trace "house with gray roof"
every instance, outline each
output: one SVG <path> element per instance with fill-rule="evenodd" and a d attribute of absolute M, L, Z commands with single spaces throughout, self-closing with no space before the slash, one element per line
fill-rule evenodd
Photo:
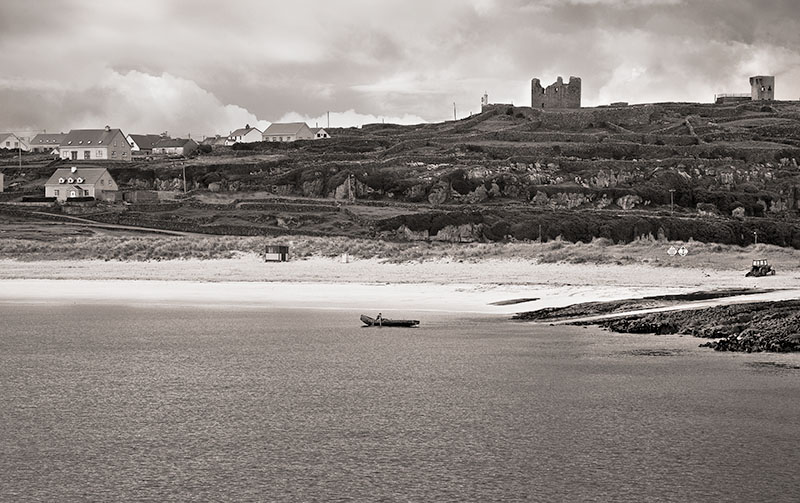
<path fill-rule="evenodd" d="M 200 143 L 202 145 L 209 145 L 213 147 L 225 146 L 228 138 L 224 136 L 217 135 L 213 136 L 210 136 L 203 139 Z"/>
<path fill-rule="evenodd" d="M 19 149 L 23 151 L 29 151 L 30 149 L 27 143 L 21 138 L 14 133 L 8 132 L 10 133 L 0 133 L 0 149 L 14 150 Z"/>
<path fill-rule="evenodd" d="M 262 133 L 259 129 L 250 127 L 249 124 L 244 127 L 231 132 L 227 139 L 225 144 L 229 146 L 238 143 L 249 143 L 262 141 Z"/>
<path fill-rule="evenodd" d="M 66 133 L 40 133 L 33 137 L 29 145 L 32 152 L 40 152 L 56 154 L 59 152 L 60 144 L 67 135 Z"/>
<path fill-rule="evenodd" d="M 75 129 L 70 131 L 61 143 L 60 154 L 61 159 L 74 160 L 89 160 L 131 161 L 131 147 L 124 133 L 119 129 L 113 129 L 107 126 L 103 129 Z"/>
<path fill-rule="evenodd" d="M 315 139 L 331 138 L 330 137 L 330 136 L 324 128 L 316 127 L 314 128 L 310 128 L 312 132 L 314 140 Z"/>
<path fill-rule="evenodd" d="M 153 154 L 156 155 L 181 156 L 188 156 L 197 149 L 198 145 L 193 139 L 179 139 L 181 138 L 172 139 L 164 138 L 155 144 L 153 148 Z"/>
<path fill-rule="evenodd" d="M 308 139 L 314 139 L 314 134 L 305 122 L 293 122 L 291 123 L 272 123 L 265 131 L 262 136 L 263 141 L 276 141 L 287 142 Z"/>
<path fill-rule="evenodd" d="M 82 197 L 94 197 L 98 199 L 112 201 L 117 200 L 118 186 L 106 168 L 76 167 L 60 168 L 55 171 L 45 184 L 45 197 L 54 197 L 61 202 L 65 201 L 69 198 Z"/>
<path fill-rule="evenodd" d="M 126 138 L 131 147 L 131 151 L 133 155 L 140 154 L 144 155 L 151 154 L 156 143 L 165 138 L 165 136 L 154 134 L 129 134 Z"/>

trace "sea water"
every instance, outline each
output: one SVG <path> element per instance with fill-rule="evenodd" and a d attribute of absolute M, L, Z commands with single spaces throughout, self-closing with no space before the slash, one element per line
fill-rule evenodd
<path fill-rule="evenodd" d="M 395 313 L 422 320 L 419 329 L 362 328 L 355 311 L 335 310 L 153 306 L 0 304 L 0 501 L 772 501 L 799 501 L 800 370 L 775 365 L 775 355 L 722 354 L 698 347 L 699 339 L 615 334 L 594 329 L 513 323 L 502 317 L 469 317 L 432 313 Z"/>

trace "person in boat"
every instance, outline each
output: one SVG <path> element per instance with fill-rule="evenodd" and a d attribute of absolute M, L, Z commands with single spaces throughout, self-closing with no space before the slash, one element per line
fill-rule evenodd
<path fill-rule="evenodd" d="M 375 320 L 375 324 L 376 324 L 380 327 L 382 327 L 382 322 L 383 320 L 381 312 L 380 314 L 379 312 Z"/>

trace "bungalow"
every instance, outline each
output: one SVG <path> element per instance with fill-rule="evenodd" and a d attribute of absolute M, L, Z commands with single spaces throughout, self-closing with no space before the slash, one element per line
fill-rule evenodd
<path fill-rule="evenodd" d="M 23 151 L 29 151 L 30 149 L 29 145 L 22 139 L 14 133 L 0 133 L 0 149 L 14 150 L 19 149 Z"/>
<path fill-rule="evenodd" d="M 165 137 L 161 135 L 153 134 L 146 134 L 142 135 L 138 134 L 129 134 L 126 138 L 131 147 L 131 151 L 133 155 L 139 154 L 144 155 L 152 154 L 154 145 Z"/>
<path fill-rule="evenodd" d="M 293 123 L 272 123 L 265 131 L 262 136 L 264 141 L 274 141 L 289 142 L 299 140 L 310 139 L 314 139 L 314 134 L 305 122 L 295 122 Z"/>
<path fill-rule="evenodd" d="M 173 139 L 163 138 L 153 146 L 153 154 L 157 154 L 175 156 L 188 156 L 197 149 L 198 145 L 193 139 Z"/>
<path fill-rule="evenodd" d="M 230 133 L 225 143 L 228 146 L 238 143 L 250 143 L 262 141 L 262 132 L 256 128 L 253 128 L 248 125 L 243 128 L 238 129 Z"/>
<path fill-rule="evenodd" d="M 317 127 L 313 128 L 310 128 L 314 136 L 312 137 L 315 139 L 330 138 L 330 135 L 322 128 Z"/>
<path fill-rule="evenodd" d="M 218 135 L 207 137 L 201 141 L 200 145 L 208 145 L 214 147 L 225 146 L 228 138 Z"/>
<path fill-rule="evenodd" d="M 107 125 L 104 129 L 89 129 L 71 130 L 64 139 L 61 145 L 60 152 L 61 159 L 74 160 L 114 160 L 131 161 L 131 147 L 124 133 L 119 129 L 112 129 Z"/>
<path fill-rule="evenodd" d="M 106 168 L 72 168 L 58 168 L 45 184 L 45 197 L 54 197 L 59 201 L 65 201 L 69 198 L 80 197 L 93 197 L 100 199 L 112 201 L 116 199 L 118 187 Z"/>
<path fill-rule="evenodd" d="M 53 154 L 58 154 L 61 143 L 67 135 L 66 133 L 50 133 L 52 134 L 42 133 L 37 135 L 31 140 L 30 145 L 31 151 L 36 152 L 43 152 Z"/>

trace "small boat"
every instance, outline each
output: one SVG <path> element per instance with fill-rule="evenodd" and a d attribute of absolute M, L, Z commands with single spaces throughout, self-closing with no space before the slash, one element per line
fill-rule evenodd
<path fill-rule="evenodd" d="M 367 326 L 398 327 L 414 327 L 418 326 L 420 322 L 417 320 L 396 320 L 384 318 L 379 322 L 376 319 L 362 314 L 359 319 Z"/>

